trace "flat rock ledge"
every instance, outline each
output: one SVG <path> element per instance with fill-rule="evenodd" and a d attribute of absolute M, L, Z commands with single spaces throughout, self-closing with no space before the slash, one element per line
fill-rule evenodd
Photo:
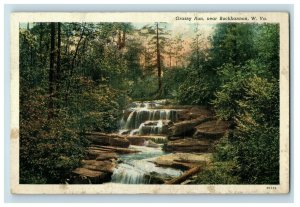
<path fill-rule="evenodd" d="M 165 155 L 164 155 L 157 158 L 152 162 L 158 166 L 165 167 L 169 167 L 183 170 L 187 170 L 192 168 L 198 166 L 204 167 L 210 164 L 212 158 L 212 154 L 210 153 L 197 154 L 191 153 L 173 153 Z"/>
<path fill-rule="evenodd" d="M 229 122 L 218 120 L 215 120 L 211 121 L 205 122 L 195 127 L 196 128 L 195 132 L 193 136 L 195 138 L 202 139 L 200 138 L 217 139 L 221 138 L 229 129 L 230 125 L 230 123 Z"/>
<path fill-rule="evenodd" d="M 174 141 L 170 141 L 164 145 L 164 150 L 167 152 L 195 152 L 199 153 L 210 152 L 211 150 L 211 142 L 207 140 L 201 140 L 190 138 L 185 138 L 183 139 L 179 139 Z"/>

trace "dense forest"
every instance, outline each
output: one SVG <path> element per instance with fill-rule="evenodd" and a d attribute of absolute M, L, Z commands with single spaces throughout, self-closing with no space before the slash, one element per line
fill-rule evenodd
<path fill-rule="evenodd" d="M 77 168 L 87 153 L 85 149 L 89 143 L 86 138 L 86 132 L 94 131 L 108 133 L 117 131 L 123 110 L 133 101 L 139 101 L 163 99 L 170 99 L 179 105 L 188 105 L 205 106 L 212 110 L 217 119 L 231 122 L 230 130 L 214 145 L 213 164 L 197 175 L 193 182 L 200 184 L 279 184 L 279 26 L 275 24 L 253 24 L 227 23 L 214 25 L 212 33 L 206 36 L 198 26 L 193 26 L 193 35 L 190 41 L 186 41 L 183 35 L 172 35 L 166 23 L 147 24 L 137 28 L 133 23 L 51 23 L 28 23 L 20 25 L 19 35 L 20 57 L 20 183 L 65 183 L 73 169 Z"/>

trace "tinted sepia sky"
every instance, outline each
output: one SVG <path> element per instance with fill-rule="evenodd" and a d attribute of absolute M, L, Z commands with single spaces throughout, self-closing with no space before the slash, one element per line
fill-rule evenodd
<path fill-rule="evenodd" d="M 203 35 L 207 37 L 212 34 L 213 31 L 216 24 L 205 24 L 187 23 L 180 21 L 181 22 L 165 23 L 160 25 L 160 27 L 164 28 L 170 32 L 171 36 L 183 35 L 182 36 L 183 38 L 187 38 L 189 39 L 194 37 L 195 35 L 195 31 L 197 27 L 199 32 L 203 33 Z M 140 29 L 144 26 L 153 24 L 152 22 L 150 23 L 144 22 L 146 23 L 132 23 L 133 25 L 136 29 Z"/>
<path fill-rule="evenodd" d="M 159 27 L 164 29 L 165 30 L 169 33 L 171 38 L 175 38 L 179 36 L 183 41 L 183 49 L 180 53 L 184 56 L 185 56 L 190 52 L 193 39 L 194 38 L 195 38 L 197 33 L 201 34 L 201 38 L 203 43 L 203 48 L 208 47 L 209 47 L 209 42 L 208 38 L 212 35 L 215 28 L 216 24 L 200 24 L 187 22 L 179 21 L 175 21 L 171 23 L 160 23 Z M 139 30 L 145 26 L 149 25 L 153 25 L 153 27 L 155 23 L 151 22 L 147 22 L 143 23 L 132 23 L 135 29 Z M 174 58 L 171 63 L 174 64 Z"/>

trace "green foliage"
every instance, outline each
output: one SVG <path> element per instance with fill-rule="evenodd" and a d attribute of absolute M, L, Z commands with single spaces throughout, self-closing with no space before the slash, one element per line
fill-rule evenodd
<path fill-rule="evenodd" d="M 191 47 L 191 53 L 188 59 L 189 63 L 187 68 L 184 68 L 185 72 L 185 78 L 182 83 L 178 89 L 177 96 L 179 103 L 186 104 L 205 105 L 209 105 L 210 100 L 213 98 L 214 92 L 218 85 L 218 81 L 216 78 L 216 71 L 210 67 L 212 67 L 208 61 L 209 51 L 206 45 L 208 40 L 203 38 L 201 33 L 196 27 L 195 36 L 192 42 Z"/>
<path fill-rule="evenodd" d="M 193 181 L 196 184 L 237 184 L 241 183 L 241 181 L 238 172 L 237 174 L 238 165 L 236 153 L 236 149 L 231 140 L 233 131 L 229 131 L 231 132 L 225 134 L 220 140 L 218 140 L 214 147 L 213 162 L 201 171 Z"/>
<path fill-rule="evenodd" d="M 66 126 L 66 123 L 60 119 L 55 119 L 51 121 L 56 123 L 47 123 L 47 127 L 45 129 L 37 123 L 30 123 L 24 122 L 20 129 L 24 129 L 25 124 L 26 129 L 30 129 L 34 135 L 25 132 L 21 134 L 22 138 L 20 140 L 21 145 L 20 150 L 20 183 L 63 183 L 69 177 L 72 170 L 79 166 L 80 161 L 84 156 L 84 152 L 82 147 L 84 143 L 78 135 L 72 131 L 68 130 L 60 126 Z"/>
<path fill-rule="evenodd" d="M 116 131 L 118 126 L 118 121 L 122 115 L 120 114 L 122 107 L 128 103 L 125 98 L 119 91 L 107 86 L 98 85 L 92 81 L 87 80 L 80 80 L 85 87 L 79 87 L 81 88 L 85 88 L 85 90 L 77 91 L 72 97 L 71 103 L 73 104 L 68 107 L 69 112 L 76 120 L 75 127 L 76 125 L 81 132 L 89 131 L 110 132 Z"/>
<path fill-rule="evenodd" d="M 211 65 L 213 68 L 217 68 L 221 66 L 225 63 L 231 63 L 235 65 L 239 65 L 250 59 L 252 59 L 255 55 L 255 48 L 253 47 L 255 38 L 253 38 L 255 29 L 255 24 L 246 24 L 228 23 L 223 24 L 218 24 L 214 33 L 211 39 L 212 46 L 209 53 Z"/>
<path fill-rule="evenodd" d="M 64 183 L 69 176 L 72 170 L 78 166 L 85 154 L 84 147 L 86 143 L 83 138 L 75 131 L 77 130 L 71 128 L 73 120 L 66 117 L 66 114 L 62 113 L 58 116 L 48 120 L 47 114 L 43 112 L 47 111 L 47 105 L 45 101 L 46 96 L 41 95 L 37 96 L 35 95 L 42 92 L 39 90 L 34 90 L 29 93 L 24 94 L 24 91 L 21 91 L 20 132 L 20 183 L 27 184 L 54 183 Z"/>
<path fill-rule="evenodd" d="M 231 136 L 228 132 L 215 144 L 214 149 L 213 158 L 213 162 L 209 165 L 204 168 L 196 177 L 193 182 L 196 184 L 240 184 L 240 178 L 237 172 L 238 165 L 236 157 L 236 150 L 234 146 L 229 139 Z"/>
<path fill-rule="evenodd" d="M 58 22 L 54 24 L 55 30 L 50 30 L 50 23 L 33 23 L 26 29 L 20 28 L 20 151 L 20 183 L 63 183 L 69 178 L 71 171 L 80 165 L 80 160 L 84 158 L 87 144 L 84 135 L 84 131 L 92 131 L 111 132 L 116 130 L 121 111 L 127 104 L 129 100 L 126 89 L 128 85 L 127 80 L 129 76 L 128 67 L 135 65 L 135 73 L 140 69 L 136 65 L 138 58 L 138 50 L 130 49 L 124 50 L 126 38 L 124 33 L 130 33 L 131 29 L 130 24 L 108 23 L 99 24 L 89 23 L 62 23 L 59 31 Z M 117 44 L 113 43 L 113 37 L 122 33 L 123 37 Z M 50 61 L 54 62 L 53 73 L 50 77 Z M 50 43 L 55 45 L 54 55 L 51 56 Z M 59 48 L 58 37 L 60 31 L 60 53 L 58 53 Z M 128 59 L 131 64 L 126 64 Z M 54 35 L 55 42 L 52 41 Z"/>
<path fill-rule="evenodd" d="M 192 77 L 190 82 L 182 85 L 182 95 L 181 102 L 186 99 L 188 102 L 200 104 L 209 102 L 215 110 L 216 116 L 221 119 L 228 120 L 233 122 L 233 129 L 221 139 L 215 147 L 214 160 L 215 164 L 198 175 L 196 182 L 206 184 L 210 183 L 223 184 L 229 183 L 240 184 L 275 184 L 279 183 L 279 84 L 278 80 L 279 74 L 279 32 L 278 25 L 274 24 L 265 24 L 261 25 L 251 24 L 221 24 L 217 26 L 211 41 L 212 46 L 209 51 L 207 60 L 203 59 L 199 67 L 192 67 Z M 198 92 L 208 90 L 213 91 L 214 96 L 207 96 L 206 100 L 199 101 L 199 96 L 206 97 L 203 93 Z M 214 74 L 215 81 L 206 78 L 208 74 Z"/>
<path fill-rule="evenodd" d="M 174 68 L 165 69 L 164 72 L 163 79 L 162 77 L 163 87 L 163 91 L 162 96 L 165 98 L 175 98 L 178 96 L 178 92 L 179 88 L 186 79 L 187 71 L 183 68 L 174 67 Z"/>
<path fill-rule="evenodd" d="M 255 76 L 249 79 L 249 82 L 245 84 L 245 96 L 242 100 L 238 101 L 238 104 L 242 114 L 249 114 L 253 115 L 255 120 L 259 123 L 266 123 L 270 125 L 275 127 L 279 127 L 279 84 L 278 80 L 274 79 L 269 80 Z"/>
<path fill-rule="evenodd" d="M 145 99 L 145 100 L 153 98 L 156 94 L 157 90 L 157 84 L 158 80 L 157 77 L 151 76 L 146 76 L 141 78 L 140 78 L 134 83 L 132 87 L 132 92 L 131 90 L 130 95 L 133 99 L 137 99 L 141 100 Z"/>
<path fill-rule="evenodd" d="M 214 162 L 212 165 L 206 168 L 198 174 L 196 178 L 193 180 L 193 184 L 238 184 L 239 182 L 239 177 L 234 175 L 233 176 L 235 165 L 235 163 L 231 162 Z"/>
<path fill-rule="evenodd" d="M 232 135 L 233 131 L 231 130 L 230 132 L 225 134 L 217 143 L 214 147 L 216 153 L 213 153 L 213 160 L 216 162 L 224 162 L 231 161 L 236 162 L 236 157 L 235 148 L 232 144 Z"/>
<path fill-rule="evenodd" d="M 221 161 L 228 161 L 233 160 L 238 164 L 234 174 L 239 175 L 241 183 L 250 184 L 277 184 L 279 181 L 279 83 L 273 79 L 269 81 L 263 78 L 254 76 L 247 79 L 239 79 L 239 82 L 228 82 L 223 89 L 216 95 L 216 99 L 213 103 L 216 108 L 216 112 L 219 117 L 226 119 L 230 119 L 234 120 L 236 126 L 232 133 L 231 133 L 218 144 L 216 148 L 215 159 Z"/>
<path fill-rule="evenodd" d="M 188 74 L 188 79 L 181 84 L 178 91 L 177 98 L 181 104 L 203 105 L 207 105 L 208 102 L 211 98 L 212 93 L 211 92 L 212 90 L 210 85 L 208 82 L 204 81 L 205 79 L 201 77 L 197 76 L 192 76 L 193 72 L 192 72 Z"/>
<path fill-rule="evenodd" d="M 258 26 L 257 24 L 255 29 L 257 34 L 255 36 L 254 47 L 256 48 L 256 52 L 257 56 L 256 58 L 258 62 L 266 67 L 266 69 L 272 73 L 272 76 L 278 79 L 279 77 L 279 53 L 280 47 L 279 42 L 279 24 L 265 24 Z"/>
<path fill-rule="evenodd" d="M 267 123 L 263 124 L 255 122 L 252 117 L 244 116 L 240 120 L 234 133 L 232 139 L 234 139 L 233 145 L 234 147 L 238 165 L 237 173 L 241 179 L 241 183 L 250 184 L 279 184 L 279 128 L 277 127 L 269 126 Z"/>
<path fill-rule="evenodd" d="M 222 85 L 221 86 L 219 91 L 217 91 L 215 95 L 217 97 L 211 102 L 214 107 L 216 111 L 216 115 L 220 118 L 225 120 L 229 120 L 233 118 L 238 114 L 238 108 L 237 110 L 238 105 L 236 102 L 242 98 L 243 98 L 244 92 L 244 88 L 243 84 L 244 84 L 248 81 L 242 77 L 242 73 L 239 67 L 234 66 L 230 65 L 224 65 L 222 72 L 225 81 L 227 78 L 227 81 Z M 233 72 L 231 73 L 231 75 L 229 71 Z M 236 70 L 236 74 L 234 73 Z M 227 69 L 230 68 L 229 70 Z"/>
<path fill-rule="evenodd" d="M 256 116 L 255 118 L 261 122 L 268 122 L 278 126 L 279 114 L 279 83 L 273 79 L 269 81 L 263 78 L 257 77 L 256 75 L 250 78 L 242 78 L 238 75 L 233 77 L 232 80 L 223 85 L 221 90 L 216 93 L 216 99 L 212 103 L 216 110 L 216 114 L 219 118 L 227 120 L 235 120 L 247 113 L 252 114 Z"/>
<path fill-rule="evenodd" d="M 138 81 L 136 80 L 143 75 L 143 71 L 141 70 L 140 59 L 141 54 L 143 49 L 142 43 L 140 41 L 133 39 L 129 40 L 128 39 L 128 44 L 124 59 L 126 60 L 126 64 L 128 68 L 126 77 L 127 75 L 128 80 L 134 81 Z"/>

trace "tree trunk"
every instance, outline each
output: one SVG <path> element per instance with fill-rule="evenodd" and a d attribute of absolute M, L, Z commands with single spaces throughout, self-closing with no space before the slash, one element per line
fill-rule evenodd
<path fill-rule="evenodd" d="M 75 61 L 77 57 L 79 49 L 80 44 L 83 38 L 85 32 L 85 28 L 83 28 L 83 29 L 80 36 L 78 43 L 77 43 L 74 55 L 71 61 L 70 68 L 70 73 L 68 79 L 66 90 L 65 99 L 65 103 L 67 106 L 69 93 L 71 82 L 71 81 L 73 74 L 75 65 Z"/>
<path fill-rule="evenodd" d="M 179 184 L 186 180 L 190 177 L 198 173 L 201 169 L 201 167 L 199 166 L 195 167 L 194 167 L 189 170 L 185 172 L 180 176 L 171 180 L 165 182 L 165 184 Z"/>
<path fill-rule="evenodd" d="M 43 42 L 44 30 L 43 32 L 44 26 L 43 27 L 44 23 L 40 23 L 39 28 L 40 28 L 39 35 L 39 56 L 40 56 L 39 61 L 39 65 L 41 68 L 44 64 L 43 59 Z"/>
<path fill-rule="evenodd" d="M 124 27 L 123 31 L 121 30 L 118 31 L 118 42 L 117 40 L 118 49 L 120 50 L 125 47 L 126 32 Z"/>
<path fill-rule="evenodd" d="M 237 38 L 234 38 L 233 41 L 233 53 L 232 57 L 233 65 L 236 65 L 240 64 L 238 56 L 239 55 L 238 53 Z M 236 29 L 237 31 L 236 25 L 233 25 L 232 28 L 232 33 L 234 37 L 237 37 L 237 33 Z"/>
<path fill-rule="evenodd" d="M 124 28 L 123 32 L 122 41 L 123 47 L 125 47 L 126 43 L 125 44 L 126 40 L 126 31 Z"/>
<path fill-rule="evenodd" d="M 122 47 L 121 33 L 121 32 L 119 29 L 118 34 L 118 38 L 117 43 L 119 51 Z"/>
<path fill-rule="evenodd" d="M 200 59 L 199 55 L 200 57 L 199 52 L 199 36 L 195 37 L 197 38 L 196 41 L 196 56 L 197 60 L 195 61 L 197 61 L 196 66 L 197 69 L 199 69 L 200 63 Z"/>
<path fill-rule="evenodd" d="M 160 97 L 162 92 L 162 88 L 161 73 L 161 68 L 160 53 L 159 37 L 159 30 L 158 23 L 156 23 L 156 38 L 157 54 L 157 62 L 158 78 L 158 97 Z"/>
<path fill-rule="evenodd" d="M 59 21 L 57 24 L 57 54 L 56 74 L 56 91 L 59 92 L 60 85 L 61 73 L 61 24 Z"/>
<path fill-rule="evenodd" d="M 54 106 L 53 96 L 54 92 L 54 72 L 55 54 L 55 23 L 52 22 L 50 25 L 51 26 L 51 30 L 50 55 L 50 60 L 49 77 L 49 103 L 48 108 L 49 112 L 48 115 L 48 119 L 52 118 L 54 114 L 53 110 Z"/>

